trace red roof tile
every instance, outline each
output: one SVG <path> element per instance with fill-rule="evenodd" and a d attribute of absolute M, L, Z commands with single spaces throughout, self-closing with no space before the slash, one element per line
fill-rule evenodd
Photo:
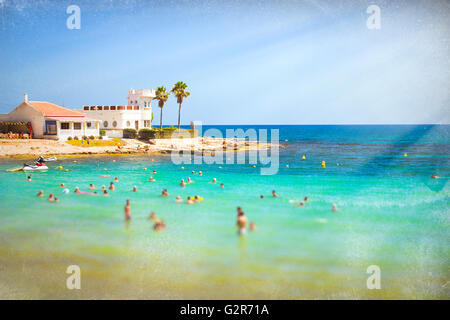
<path fill-rule="evenodd" d="M 82 117 L 85 116 L 83 113 L 68 109 L 49 102 L 33 101 L 31 101 L 27 102 L 46 116 L 78 116 Z"/>

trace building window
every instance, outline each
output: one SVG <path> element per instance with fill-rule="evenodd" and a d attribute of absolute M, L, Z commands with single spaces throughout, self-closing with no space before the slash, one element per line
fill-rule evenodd
<path fill-rule="evenodd" d="M 46 120 L 45 122 L 46 126 L 46 133 L 44 134 L 51 135 L 56 135 L 57 133 L 56 121 L 50 121 Z"/>
<path fill-rule="evenodd" d="M 108 121 L 104 121 L 103 123 L 103 127 L 106 127 L 104 128 L 108 127 Z"/>
<path fill-rule="evenodd" d="M 131 125 L 130 121 L 127 121 L 126 124 L 127 127 L 130 127 Z"/>
<path fill-rule="evenodd" d="M 149 120 L 144 120 L 144 127 L 150 127 L 151 125 L 151 121 Z"/>
<path fill-rule="evenodd" d="M 87 128 L 91 128 L 91 122 L 86 122 L 86 124 Z"/>
<path fill-rule="evenodd" d="M 89 106 L 85 106 L 84 105 L 83 110 L 89 110 Z"/>
<path fill-rule="evenodd" d="M 112 122 L 113 127 L 117 127 L 117 121 L 113 121 L 113 124 Z"/>
<path fill-rule="evenodd" d="M 74 125 L 74 130 L 81 130 L 81 122 L 75 122 Z"/>
<path fill-rule="evenodd" d="M 69 124 L 68 122 L 65 122 L 61 123 L 61 129 L 64 130 L 68 130 L 69 128 Z"/>

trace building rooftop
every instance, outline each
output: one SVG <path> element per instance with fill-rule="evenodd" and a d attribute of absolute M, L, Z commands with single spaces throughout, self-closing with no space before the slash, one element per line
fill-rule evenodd
<path fill-rule="evenodd" d="M 38 110 L 43 114 L 46 116 L 61 116 L 80 117 L 84 117 L 85 115 L 83 113 L 65 108 L 49 102 L 37 101 L 28 101 L 27 103 L 31 105 Z"/>

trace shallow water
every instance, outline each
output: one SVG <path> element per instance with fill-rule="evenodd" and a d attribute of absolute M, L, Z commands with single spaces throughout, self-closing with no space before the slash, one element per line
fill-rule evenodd
<path fill-rule="evenodd" d="M 9 168 L 20 165 L 20 161 L 4 160 L 0 161 L 0 267 L 0 298 L 145 298 L 156 299 L 179 298 L 296 298 L 449 298 L 449 177 L 450 126 L 249 126 L 243 128 L 279 128 L 281 141 L 279 173 L 271 176 L 259 175 L 260 169 L 247 164 L 174 165 L 168 156 L 138 156 L 69 158 L 50 164 L 47 172 L 34 173 L 32 182 L 26 182 L 26 174 L 4 172 Z M 90 182 L 97 186 L 108 185 L 115 175 L 120 179 L 110 197 L 70 194 L 64 195 L 58 186 L 64 182 L 72 192 L 76 185 L 86 192 Z M 256 223 L 258 230 L 243 237 L 236 236 L 236 206 L 241 206 L 250 220 Z M 65 286 L 67 265 L 79 265 L 82 271 L 82 290 L 68 290 Z M 381 270 L 381 290 L 368 290 L 366 268 L 377 264 Z M 166 222 L 168 228 L 162 232 L 154 232 L 148 217 L 151 210 Z M 175 195 L 183 197 L 201 195 L 204 200 L 191 206 L 174 202 Z M 127 226 L 122 218 L 125 199 L 131 199 L 132 222 Z M 47 196 L 51 191 L 61 200 L 52 204 L 34 195 L 42 188 Z M 189 177 L 195 181 L 183 188 L 178 185 L 180 179 Z M 293 206 L 305 196 L 310 198 L 305 208 Z M 209 181 L 214 177 L 225 184 L 224 190 Z M 158 170 L 153 183 L 147 181 L 153 169 Z M 159 196 L 164 187 L 171 195 L 166 198 Z M 203 170 L 204 176 L 192 175 L 191 170 Z M 331 212 L 332 203 L 338 204 L 339 212 Z M 274 188 L 280 198 L 270 197 Z M 131 191 L 134 184 L 139 188 L 137 194 Z M 429 179 L 435 172 L 441 179 Z M 57 170 L 59 164 L 70 171 Z M 326 161 L 326 168 L 321 167 L 321 161 Z M 224 132 L 229 127 L 217 127 Z"/>

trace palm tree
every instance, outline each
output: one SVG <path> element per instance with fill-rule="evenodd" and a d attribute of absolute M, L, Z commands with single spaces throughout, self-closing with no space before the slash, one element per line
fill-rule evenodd
<path fill-rule="evenodd" d="M 160 128 L 162 131 L 162 125 L 163 109 L 165 102 L 168 100 L 170 92 L 166 92 L 166 88 L 164 86 L 160 86 L 159 88 L 158 86 L 155 95 L 157 96 L 153 99 L 158 100 L 158 106 L 161 110 L 160 123 Z"/>
<path fill-rule="evenodd" d="M 180 81 L 178 81 L 174 86 L 172 90 L 171 91 L 177 98 L 177 102 L 179 105 L 178 125 L 178 129 L 180 129 L 180 122 L 181 106 L 183 99 L 189 97 L 190 93 L 191 92 L 186 91 L 187 86 L 184 82 Z"/>

